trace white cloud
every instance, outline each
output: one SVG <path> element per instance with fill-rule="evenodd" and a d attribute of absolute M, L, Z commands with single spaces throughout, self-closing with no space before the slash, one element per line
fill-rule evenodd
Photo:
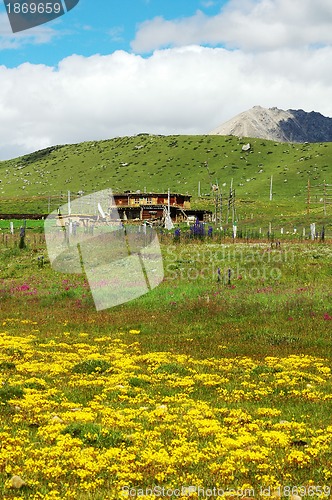
<path fill-rule="evenodd" d="M 212 0 L 205 0 L 205 1 L 203 0 L 201 3 L 202 6 L 206 8 L 209 8 L 214 6 L 215 4 L 216 6 L 216 2 Z"/>
<path fill-rule="evenodd" d="M 60 35 L 55 30 L 46 26 L 39 26 L 34 28 L 30 30 L 27 30 L 13 34 L 10 25 L 7 15 L 8 14 L 0 13 L 0 50 L 7 49 L 15 49 L 19 48 L 24 45 L 31 44 L 44 44 L 50 42 L 52 38 Z"/>
<path fill-rule="evenodd" d="M 123 36 L 124 28 L 123 26 L 114 26 L 109 30 L 109 34 L 111 38 L 112 41 L 118 43 L 123 42 L 124 40 Z"/>
<path fill-rule="evenodd" d="M 300 47 L 314 45 L 328 45 L 332 43 L 332 4 L 330 0 L 276 0 L 230 0 L 217 16 L 208 16 L 200 11 L 190 17 L 173 20 L 166 20 L 160 16 L 141 24 L 132 43 L 133 50 L 138 53 L 147 53 L 158 48 L 194 44 L 224 45 L 229 48 L 238 48 L 248 51 L 273 50 L 285 47 Z"/>
<path fill-rule="evenodd" d="M 51 145 L 84 141 L 145 132 L 166 134 L 181 133 L 206 133 L 238 113 L 257 105 L 318 111 L 332 117 L 332 68 L 330 64 L 332 57 L 332 48 L 327 47 L 314 50 L 304 49 L 284 49 L 280 51 L 262 52 L 256 55 L 238 50 L 231 51 L 220 48 L 204 48 L 197 45 L 180 48 L 157 51 L 147 58 L 121 51 L 106 56 L 96 55 L 87 58 L 75 55 L 62 60 L 57 68 L 27 63 L 13 69 L 0 67 L 1 92 L 0 97 L 0 159 L 12 157 Z"/>

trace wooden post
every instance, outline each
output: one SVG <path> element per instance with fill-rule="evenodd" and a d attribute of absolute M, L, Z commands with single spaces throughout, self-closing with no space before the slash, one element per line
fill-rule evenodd
<path fill-rule="evenodd" d="M 222 192 L 220 192 L 220 198 L 219 213 L 220 225 L 222 222 Z"/>
<path fill-rule="evenodd" d="M 20 249 L 24 249 L 26 245 L 25 244 L 25 235 L 26 235 L 25 231 L 26 225 L 26 221 L 24 221 L 25 223 L 20 229 L 20 238 L 19 247 Z"/>
<path fill-rule="evenodd" d="M 71 214 L 71 203 L 70 192 L 68 189 L 68 216 L 72 215 Z"/>
<path fill-rule="evenodd" d="M 214 218 L 214 222 L 217 223 L 217 214 L 218 200 L 218 196 L 216 193 L 215 199 L 215 203 Z"/>
<path fill-rule="evenodd" d="M 232 222 L 234 226 L 235 218 L 235 190 L 234 188 L 232 195 Z"/>

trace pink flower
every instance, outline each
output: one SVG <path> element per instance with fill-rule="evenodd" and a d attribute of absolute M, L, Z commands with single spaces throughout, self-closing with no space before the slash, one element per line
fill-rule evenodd
<path fill-rule="evenodd" d="M 26 291 L 30 289 L 29 285 L 25 284 L 24 284 L 19 287 L 18 288 L 19 291 Z"/>

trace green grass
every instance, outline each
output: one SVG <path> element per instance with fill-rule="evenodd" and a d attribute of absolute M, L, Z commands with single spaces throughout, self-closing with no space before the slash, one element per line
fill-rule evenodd
<path fill-rule="evenodd" d="M 81 439 L 84 444 L 88 446 L 92 446 L 98 448 L 106 448 L 118 446 L 123 443 L 130 444 L 130 441 L 122 436 L 121 432 L 117 431 L 102 432 L 101 425 L 93 424 L 71 423 L 63 429 L 62 434 L 68 434 L 74 437 Z"/>
<path fill-rule="evenodd" d="M 323 188 L 314 188 L 325 181 L 331 184 L 331 170 L 329 164 L 332 151 L 332 143 L 302 144 L 287 144 L 264 140 L 221 136 L 156 136 L 143 134 L 132 137 L 122 137 L 109 140 L 48 148 L 16 159 L 0 162 L 0 192 L 1 196 L 0 213 L 30 213 L 36 212 L 47 213 L 66 201 L 68 189 L 74 194 L 81 190 L 87 193 L 111 187 L 115 193 L 130 190 L 165 191 L 169 188 L 175 192 L 193 194 L 193 208 L 214 208 L 214 198 L 211 194 L 211 184 L 218 182 L 226 197 L 232 180 L 237 196 L 237 212 L 240 219 L 258 223 L 266 221 L 299 224 L 306 218 L 307 183 L 310 178 L 312 199 L 323 197 Z M 323 222 L 322 203 L 311 205 L 312 216 Z M 273 174 L 273 202 L 269 201 L 270 178 Z M 252 146 L 251 152 L 242 152 L 242 145 L 249 141 Z M 201 198 L 197 198 L 198 182 L 201 182 Z"/>
<path fill-rule="evenodd" d="M 74 373 L 82 374 L 102 373 L 109 369 L 111 365 L 107 361 L 98 359 L 89 359 L 91 360 L 84 361 L 78 364 L 74 365 L 73 370 Z"/>
<path fill-rule="evenodd" d="M 324 356 L 331 352 L 332 342 L 330 334 L 332 312 L 330 283 L 332 276 L 331 266 L 332 252 L 329 243 L 308 242 L 282 243 L 280 249 L 272 248 L 266 241 L 254 244 L 240 243 L 182 242 L 174 245 L 171 240 L 162 244 L 165 275 L 163 283 L 149 293 L 131 302 L 97 313 L 84 275 L 70 275 L 53 271 L 47 259 L 43 268 L 38 268 L 37 255 L 46 254 L 43 245 L 37 248 L 11 249 L 0 245 L 0 266 L 2 273 L 0 284 L 0 307 L 2 317 L 36 318 L 43 325 L 53 324 L 51 338 L 57 331 L 59 322 L 66 321 L 68 331 L 83 329 L 92 321 L 97 335 L 108 334 L 110 324 L 113 329 L 140 330 L 140 341 L 146 352 L 170 349 L 174 352 L 181 352 L 201 357 L 216 355 L 216 345 L 226 343 L 228 355 L 266 355 L 273 353 L 305 352 Z M 75 367 L 78 373 L 96 373 L 111 369 L 102 359 L 92 359 Z M 166 364 L 162 369 L 170 372 L 178 370 L 176 366 Z M 228 285 L 228 269 L 231 269 L 231 281 Z M 221 280 L 217 281 L 219 267 Z"/>

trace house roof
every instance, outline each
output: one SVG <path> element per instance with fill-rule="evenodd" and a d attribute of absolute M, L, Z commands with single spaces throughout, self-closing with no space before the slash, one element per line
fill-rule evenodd
<path fill-rule="evenodd" d="M 122 193 L 113 193 L 113 197 L 120 196 L 129 196 L 127 195 L 134 196 L 140 196 L 144 197 L 149 196 L 159 196 L 168 197 L 168 193 L 161 192 L 149 192 L 145 193 L 141 192 L 140 193 L 134 192 L 124 192 Z M 176 193 L 172 193 L 171 191 L 170 196 L 180 196 L 190 198 L 192 197 L 192 195 L 186 194 Z"/>

